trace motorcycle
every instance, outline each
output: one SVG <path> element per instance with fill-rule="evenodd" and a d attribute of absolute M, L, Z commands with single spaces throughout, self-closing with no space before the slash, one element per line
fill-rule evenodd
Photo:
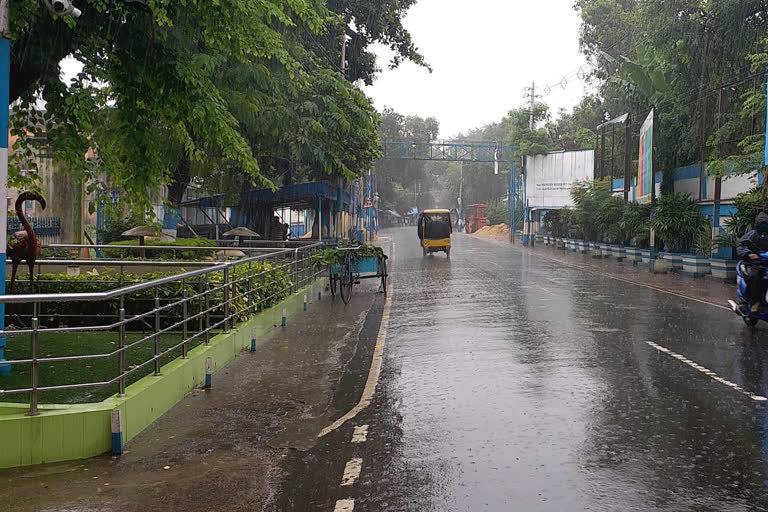
<path fill-rule="evenodd" d="M 737 283 L 737 290 L 738 302 L 729 299 L 728 302 L 734 312 L 741 317 L 745 324 L 751 327 L 755 326 L 760 320 L 768 322 L 768 307 L 763 307 L 760 312 L 756 313 L 752 312 L 750 305 L 745 297 L 747 286 L 744 276 L 745 272 L 744 267 L 744 262 L 740 261 L 736 265 Z M 763 264 L 764 279 L 768 279 L 768 252 L 759 253 L 759 259 L 755 261 Z M 768 305 L 768 291 L 763 302 L 763 306 Z"/>

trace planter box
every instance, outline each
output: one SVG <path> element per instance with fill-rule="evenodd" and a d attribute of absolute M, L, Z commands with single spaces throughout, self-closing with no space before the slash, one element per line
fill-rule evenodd
<path fill-rule="evenodd" d="M 668 261 L 673 272 L 677 271 L 681 271 L 683 267 L 682 258 L 682 254 L 672 253 L 664 253 L 662 256 L 663 260 Z"/>
<path fill-rule="evenodd" d="M 374 256 L 372 257 L 366 257 L 354 258 L 352 272 L 367 273 L 378 273 L 378 258 Z M 336 274 L 341 273 L 341 265 L 337 264 L 333 264 L 331 267 L 331 273 Z"/>
<path fill-rule="evenodd" d="M 736 276 L 736 265 L 738 260 L 711 258 L 710 263 L 711 274 L 713 278 L 725 280 L 735 280 Z"/>
<path fill-rule="evenodd" d="M 629 262 L 635 263 L 641 260 L 641 251 L 639 248 L 631 247 L 627 247 L 623 250 L 625 251 L 626 259 Z"/>
<path fill-rule="evenodd" d="M 690 255 L 682 255 L 682 274 L 692 277 L 702 277 L 711 273 L 709 258 Z"/>

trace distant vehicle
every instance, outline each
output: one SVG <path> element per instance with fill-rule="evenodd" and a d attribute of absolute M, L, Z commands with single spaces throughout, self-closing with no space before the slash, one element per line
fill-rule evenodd
<path fill-rule="evenodd" d="M 447 257 L 450 258 L 452 224 L 449 210 L 445 209 L 432 209 L 422 211 L 419 215 L 417 224 L 418 233 L 423 251 L 423 256 L 435 252 L 445 252 Z"/>

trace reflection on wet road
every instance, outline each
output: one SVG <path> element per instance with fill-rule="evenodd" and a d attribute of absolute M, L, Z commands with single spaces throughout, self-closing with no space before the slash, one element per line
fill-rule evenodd
<path fill-rule="evenodd" d="M 321 448 L 331 457 L 363 459 L 359 482 L 311 503 L 319 510 L 332 510 L 336 499 L 355 499 L 355 511 L 398 510 L 431 511 L 695 510 L 699 511 L 760 510 L 768 509 L 768 408 L 747 395 L 768 396 L 768 330 L 750 332 L 726 310 L 562 266 L 498 242 L 456 234 L 450 261 L 441 254 L 424 258 L 411 228 L 389 231 L 395 242 L 394 294 L 382 376 L 374 403 L 343 433 Z M 366 443 L 350 444 L 353 426 L 368 425 Z M 677 354 L 721 377 L 721 381 L 653 346 L 649 342 Z M 743 388 L 743 394 L 722 380 Z"/>

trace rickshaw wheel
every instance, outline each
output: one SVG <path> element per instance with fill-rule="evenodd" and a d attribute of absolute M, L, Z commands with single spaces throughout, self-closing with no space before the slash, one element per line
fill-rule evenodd
<path fill-rule="evenodd" d="M 352 271 L 351 265 L 349 259 L 345 260 L 345 261 L 341 271 L 340 278 L 340 293 L 342 300 L 344 304 L 348 304 L 351 298 L 353 282 Z"/>
<path fill-rule="evenodd" d="M 331 274 L 329 278 L 329 286 L 332 298 L 336 298 L 337 287 L 337 283 L 338 277 Z"/>
<path fill-rule="evenodd" d="M 387 269 L 386 260 L 383 258 L 381 258 L 380 261 L 381 283 L 383 290 L 385 299 L 387 296 Z"/>

